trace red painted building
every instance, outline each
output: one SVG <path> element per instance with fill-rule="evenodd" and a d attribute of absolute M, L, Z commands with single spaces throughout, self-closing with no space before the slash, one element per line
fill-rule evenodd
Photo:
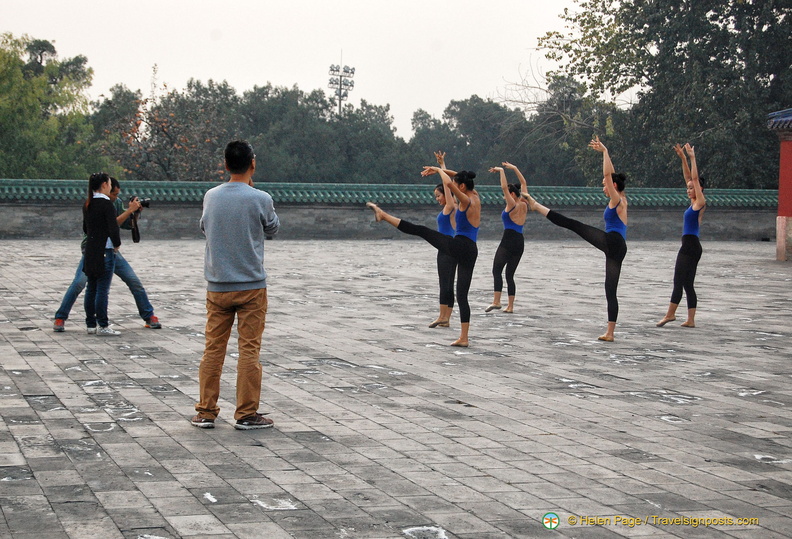
<path fill-rule="evenodd" d="M 777 112 L 768 115 L 768 127 L 779 135 L 780 143 L 780 162 L 778 200 L 777 229 L 776 237 L 777 241 L 777 260 L 785 260 L 792 259 L 792 108 Z"/>

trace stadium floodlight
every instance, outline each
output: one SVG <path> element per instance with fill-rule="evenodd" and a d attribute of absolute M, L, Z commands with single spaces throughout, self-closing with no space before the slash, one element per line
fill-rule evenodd
<path fill-rule="evenodd" d="M 352 79 L 355 74 L 355 68 L 345 65 L 342 68 L 341 65 L 332 64 L 329 69 L 329 74 L 333 77 L 329 80 L 328 87 L 334 91 L 333 93 L 338 101 L 339 113 L 338 111 L 339 118 L 342 114 L 342 109 L 343 101 L 348 99 L 348 92 L 354 89 L 354 81 Z"/>

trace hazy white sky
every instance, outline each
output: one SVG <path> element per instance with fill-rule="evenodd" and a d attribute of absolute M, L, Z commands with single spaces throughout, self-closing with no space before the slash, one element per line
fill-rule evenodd
<path fill-rule="evenodd" d="M 177 90 L 184 87 L 188 79 L 226 81 L 240 93 L 268 82 L 278 86 L 297 86 L 302 90 L 327 89 L 329 65 L 341 62 L 355 68 L 355 87 L 348 101 L 358 107 L 361 98 L 375 105 L 390 104 L 398 135 L 409 139 L 412 114 L 420 107 L 438 119 L 451 100 L 467 98 L 474 94 L 499 99 L 508 83 L 518 81 L 522 74 L 552 67 L 535 48 L 538 37 L 551 30 L 563 30 L 563 23 L 558 17 L 565 7 L 574 8 L 573 0 L 538 1 L 522 0 L 279 0 L 67 0 L 0 0 L 0 31 L 53 41 L 61 58 L 84 54 L 95 73 L 90 96 L 96 98 L 118 82 L 149 95 L 154 64 L 158 66 L 157 81 Z"/>

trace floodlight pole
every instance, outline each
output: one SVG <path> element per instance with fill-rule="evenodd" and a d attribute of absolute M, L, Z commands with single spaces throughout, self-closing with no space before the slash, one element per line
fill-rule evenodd
<path fill-rule="evenodd" d="M 344 100 L 348 98 L 348 92 L 354 90 L 354 80 L 355 68 L 340 64 L 336 65 L 331 65 L 329 69 L 329 73 L 332 77 L 329 82 L 328 87 L 335 90 L 335 94 L 338 100 L 338 108 L 339 106 L 338 116 L 341 117 L 342 113 L 342 105 Z"/>

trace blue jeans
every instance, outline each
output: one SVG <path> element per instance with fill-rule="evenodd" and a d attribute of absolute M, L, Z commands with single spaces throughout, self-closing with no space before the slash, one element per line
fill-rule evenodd
<path fill-rule="evenodd" d="M 141 282 L 130 265 L 120 253 L 116 252 L 114 273 L 127 285 L 135 300 L 140 317 L 145 321 L 154 315 L 154 311 Z M 78 265 L 73 281 L 64 296 L 61 304 L 55 315 L 56 319 L 67 320 L 74 303 L 87 284 L 87 276 L 83 273 L 84 263 L 84 257 L 82 257 Z"/>
<path fill-rule="evenodd" d="M 105 249 L 104 261 L 105 263 L 105 272 L 99 277 L 86 277 L 87 283 L 84 304 L 86 316 L 86 326 L 89 328 L 95 328 L 97 324 L 102 327 L 107 327 L 109 323 L 107 311 L 110 287 L 115 267 L 115 254 L 113 249 Z"/>

